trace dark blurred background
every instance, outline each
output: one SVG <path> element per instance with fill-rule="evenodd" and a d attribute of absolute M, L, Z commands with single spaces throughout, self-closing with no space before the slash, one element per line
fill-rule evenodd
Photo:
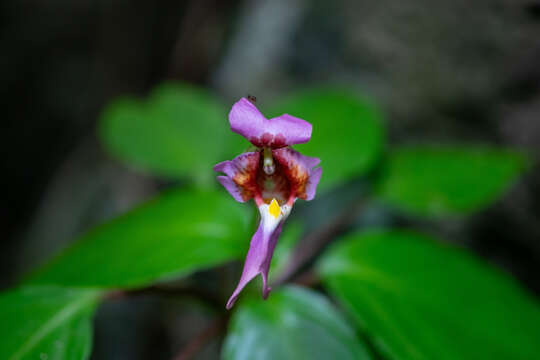
<path fill-rule="evenodd" d="M 391 144 L 438 142 L 486 143 L 525 149 L 535 158 L 540 154 L 540 0 L 494 0 L 324 1 L 281 0 L 251 1 L 199 0 L 195 1 L 85 0 L 3 0 L 1 4 L 1 45 L 0 70 L 3 107 L 1 140 L 3 196 L 1 215 L 0 287 L 13 286 L 21 274 L 45 260 L 85 230 L 132 207 L 158 191 L 164 184 L 132 171 L 107 156 L 96 138 L 96 125 L 103 107 L 112 99 L 122 94 L 144 95 L 164 80 L 184 81 L 210 88 L 228 103 L 248 93 L 257 95 L 259 102 L 314 84 L 345 84 L 378 100 L 385 114 Z M 423 225 L 437 229 L 443 237 L 461 242 L 485 258 L 506 268 L 533 292 L 540 295 L 540 170 L 535 166 L 493 207 L 466 219 L 447 219 Z M 94 359 L 167 359 L 193 335 L 204 328 L 209 316 L 205 310 L 189 302 L 179 305 L 178 300 L 142 296 L 135 299 L 110 301 L 98 312 Z M 218 351 L 217 342 L 199 354 L 200 358 L 214 358 Z"/>

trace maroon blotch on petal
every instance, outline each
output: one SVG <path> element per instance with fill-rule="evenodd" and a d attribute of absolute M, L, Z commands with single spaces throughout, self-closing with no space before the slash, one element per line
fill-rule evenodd
<path fill-rule="evenodd" d="M 254 197 L 257 192 L 257 187 L 256 178 L 259 165 L 260 153 L 258 152 L 247 152 L 238 156 L 231 161 L 224 161 L 214 166 L 214 171 L 224 173 L 228 176 L 218 176 L 218 180 L 235 199 L 240 202 L 244 202 Z"/>
<path fill-rule="evenodd" d="M 320 180 L 322 169 L 316 166 L 320 163 L 320 159 L 312 157 L 305 156 L 299 153 L 299 152 L 287 147 L 287 148 L 274 149 L 272 152 L 274 158 L 289 181 L 290 191 L 295 192 L 294 196 L 304 200 L 312 200 L 314 197 L 316 192 L 316 188 Z"/>

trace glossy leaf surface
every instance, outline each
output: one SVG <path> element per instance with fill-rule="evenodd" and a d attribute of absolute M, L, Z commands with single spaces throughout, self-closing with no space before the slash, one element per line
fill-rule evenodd
<path fill-rule="evenodd" d="M 540 333 L 540 307 L 513 279 L 460 249 L 436 243 L 432 238 L 407 231 L 373 231 L 348 236 L 330 250 L 322 259 L 319 270 L 328 289 L 344 306 L 353 317 L 358 327 L 370 335 L 379 351 L 391 359 L 534 359 L 540 352 L 538 337 Z"/>

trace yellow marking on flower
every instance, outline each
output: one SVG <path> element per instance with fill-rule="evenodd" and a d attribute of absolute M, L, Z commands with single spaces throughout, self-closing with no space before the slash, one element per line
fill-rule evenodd
<path fill-rule="evenodd" d="M 281 209 L 277 202 L 275 198 L 273 198 L 268 208 L 268 211 L 270 215 L 277 219 L 278 217 L 281 213 Z"/>

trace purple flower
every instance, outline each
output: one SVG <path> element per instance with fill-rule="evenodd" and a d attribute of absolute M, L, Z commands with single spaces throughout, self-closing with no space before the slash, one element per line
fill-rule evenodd
<path fill-rule="evenodd" d="M 289 215 L 296 199 L 311 200 L 315 197 L 316 188 L 323 170 L 318 166 L 320 159 L 304 156 L 288 146 L 309 141 L 312 130 L 311 124 L 301 119 L 286 114 L 267 120 L 248 99 L 242 97 L 233 107 L 229 114 L 231 130 L 242 135 L 258 148 L 256 151 L 243 153 L 230 161 L 225 161 L 215 165 L 214 171 L 223 172 L 226 176 L 217 176 L 218 180 L 237 201 L 245 202 L 253 198 L 259 210 L 261 218 L 258 228 L 252 238 L 239 283 L 227 303 L 227 309 L 231 308 L 245 285 L 260 273 L 263 283 L 262 295 L 266 299 L 271 289 L 268 284 L 268 273 L 273 252 L 285 221 Z"/>

